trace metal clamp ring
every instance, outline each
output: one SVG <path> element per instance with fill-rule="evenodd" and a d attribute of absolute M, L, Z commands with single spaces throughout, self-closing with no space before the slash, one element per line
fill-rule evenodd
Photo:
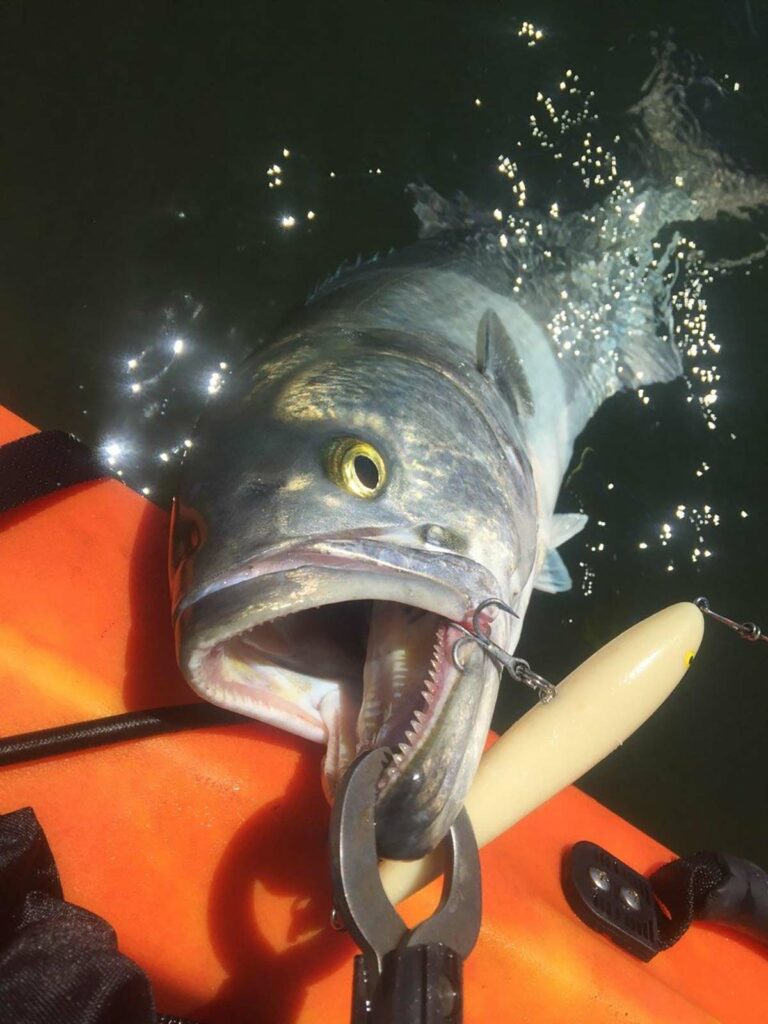
<path fill-rule="evenodd" d="M 542 703 L 550 703 L 558 693 L 556 687 L 543 677 L 532 669 L 526 660 L 517 657 L 515 666 L 512 673 L 517 680 L 537 691 L 537 696 Z"/>

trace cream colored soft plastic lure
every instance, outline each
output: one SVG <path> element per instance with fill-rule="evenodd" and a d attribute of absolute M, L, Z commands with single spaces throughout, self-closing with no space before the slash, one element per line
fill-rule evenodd
<path fill-rule="evenodd" d="M 678 603 L 660 611 L 625 631 L 589 658 L 558 686 L 557 698 L 549 704 L 539 704 L 522 717 L 484 754 L 465 804 L 481 848 L 564 787 L 573 782 L 619 746 L 661 705 L 682 679 L 699 648 L 703 632 L 704 617 L 693 603 Z M 381 867 L 384 887 L 393 904 L 399 902 L 437 876 L 441 865 L 440 854 L 434 854 L 415 862 L 383 861 Z"/>

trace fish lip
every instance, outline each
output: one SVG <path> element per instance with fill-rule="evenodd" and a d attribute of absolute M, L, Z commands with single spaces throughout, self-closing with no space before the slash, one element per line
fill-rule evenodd
<path fill-rule="evenodd" d="M 326 735 L 320 711 L 321 695 L 336 684 L 320 685 L 305 705 L 276 710 L 260 699 L 261 690 L 249 687 L 237 696 L 215 691 L 206 675 L 206 660 L 216 647 L 257 626 L 283 616 L 348 600 L 386 600 L 420 607 L 448 620 L 469 625 L 474 607 L 499 586 L 491 573 L 477 562 L 446 551 L 416 550 L 380 541 L 323 538 L 301 544 L 263 550 L 234 570 L 213 579 L 190 592 L 178 605 L 175 616 L 175 634 L 178 663 L 192 688 L 208 701 L 243 713 L 316 742 L 324 742 Z M 407 558 L 421 565 L 422 573 L 398 563 Z M 442 577 L 434 572 L 434 558 L 439 559 Z"/>
<path fill-rule="evenodd" d="M 438 607 L 424 606 L 428 609 L 456 622 L 465 622 L 480 602 L 501 592 L 494 574 L 472 559 L 443 549 L 421 548 L 374 539 L 327 536 L 298 544 L 282 543 L 261 550 L 228 572 L 221 573 L 182 596 L 174 603 L 173 616 L 175 623 L 189 610 L 217 594 L 257 580 L 280 576 L 292 570 L 339 570 L 343 572 L 374 572 L 382 576 L 398 577 L 406 583 L 416 581 L 443 593 Z M 273 614 L 263 619 L 253 618 L 253 626 L 273 618 Z M 434 571 L 438 563 L 444 571 L 439 575 Z M 414 568 L 403 564 L 409 558 Z M 286 612 L 302 610 L 297 605 Z"/>

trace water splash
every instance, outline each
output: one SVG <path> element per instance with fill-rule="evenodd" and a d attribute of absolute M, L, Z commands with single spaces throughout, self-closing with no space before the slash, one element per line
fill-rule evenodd
<path fill-rule="evenodd" d="M 752 225 L 753 211 L 768 200 L 765 182 L 737 167 L 705 132 L 688 103 L 688 92 L 702 76 L 691 59 L 664 45 L 638 101 L 618 131 L 600 120 L 597 96 L 581 69 L 565 65 L 547 88 L 533 89 L 523 136 L 502 142 L 491 175 L 501 175 L 508 187 L 508 199 L 486 211 L 464 198 L 447 208 L 432 210 L 422 194 L 420 216 L 442 226 L 450 214 L 457 229 L 485 220 L 491 245 L 501 251 L 512 274 L 512 291 L 533 309 L 558 308 L 547 324 L 559 358 L 573 367 L 573 380 L 580 379 L 579 362 L 596 345 L 615 373 L 589 381 L 591 402 L 637 380 L 642 364 L 631 340 L 652 334 L 670 347 L 669 377 L 677 371 L 677 352 L 684 359 L 688 392 L 684 399 L 699 412 L 712 436 L 723 430 L 719 401 L 722 393 L 721 344 L 708 325 L 708 295 L 718 276 L 747 266 L 765 253 L 766 239 L 755 228 L 751 251 L 725 255 L 708 249 L 698 237 L 698 224 L 724 215 Z M 104 431 L 104 446 L 113 465 L 133 487 L 161 498 L 168 493 L 175 467 L 189 445 L 194 423 L 206 402 L 226 400 L 228 375 L 246 353 L 241 342 L 200 329 L 206 303 L 189 294 L 172 302 L 159 319 L 151 338 L 127 353 L 115 374 L 113 414 Z M 655 510 L 659 523 L 635 544 L 699 561 L 717 550 L 710 534 L 721 522 L 699 512 L 716 504 L 686 487 L 671 507 Z M 276 152 L 260 183 L 274 200 L 274 218 L 267 244 L 302 245 L 303 233 L 317 216 L 311 200 L 296 185 L 289 205 L 284 198 L 298 152 L 294 144 Z M 594 524 L 586 534 L 582 584 L 592 593 L 600 559 L 613 554 Z M 705 480 L 716 459 L 705 445 L 691 470 L 691 484 Z M 546 34 L 526 21 L 518 31 L 525 48 L 546 46 Z M 744 101 L 744 91 L 708 78 L 719 101 Z M 636 392 L 639 402 L 652 415 L 655 392 L 641 385 Z M 591 507 L 592 524 L 609 521 L 610 505 Z M 555 172 L 545 189 L 539 169 L 542 154 Z M 666 538 L 660 528 L 668 522 L 675 530 Z M 726 518 L 739 512 L 724 508 L 716 515 Z M 581 259 L 576 267 L 571 256 L 578 249 Z M 380 178 L 378 166 L 367 173 Z"/>
<path fill-rule="evenodd" d="M 498 243 L 514 278 L 514 291 L 533 313 L 558 308 L 547 324 L 555 351 L 576 384 L 583 379 L 583 358 L 612 361 L 620 386 L 633 387 L 642 406 L 651 407 L 653 391 L 637 384 L 643 379 L 642 353 L 654 335 L 670 347 L 670 370 L 682 356 L 688 393 L 684 400 L 696 407 L 707 430 L 714 434 L 721 426 L 718 401 L 728 382 L 721 379 L 721 344 L 708 323 L 709 296 L 719 277 L 757 264 L 768 252 L 768 233 L 760 216 L 768 203 L 768 184 L 722 151 L 697 118 L 689 102 L 689 92 L 703 80 L 694 58 L 666 44 L 657 51 L 655 66 L 636 105 L 628 113 L 623 135 L 608 133 L 594 112 L 595 96 L 571 67 L 563 70 L 556 89 L 535 94 L 538 107 L 528 118 L 531 141 L 573 175 L 560 177 L 558 193 L 531 209 L 526 201 L 525 159 L 500 156 L 497 170 L 511 182 L 515 212 L 506 218 Z M 717 554 L 716 528 L 746 518 L 736 504 L 715 512 L 714 482 L 710 476 L 706 492 L 700 485 L 722 453 L 703 442 L 698 445 L 710 458 L 698 458 L 676 507 L 657 510 L 656 534 L 634 543 L 640 552 L 655 548 L 664 559 L 663 571 L 673 573 L 681 562 L 699 563 Z M 593 524 L 584 536 L 585 558 L 581 563 L 583 596 L 593 594 L 600 558 L 614 555 L 600 535 L 612 505 L 606 499 L 590 508 Z M 716 230 L 706 231 L 707 221 L 722 229 L 723 218 L 740 224 L 741 251 L 727 255 Z M 587 380 L 592 406 L 618 388 L 615 379 L 597 374 Z M 722 106 L 744 99 L 736 82 L 729 87 L 705 78 Z M 727 441 L 736 441 L 734 432 L 726 430 Z M 602 493 L 614 491 L 610 481 Z"/>

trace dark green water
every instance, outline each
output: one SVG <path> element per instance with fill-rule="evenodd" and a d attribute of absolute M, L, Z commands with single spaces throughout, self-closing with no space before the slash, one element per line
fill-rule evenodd
<path fill-rule="evenodd" d="M 447 195 L 461 189 L 485 205 L 510 205 L 509 185 L 496 171 L 498 153 L 515 153 L 537 90 L 555 88 L 565 68 L 574 68 L 596 93 L 595 108 L 604 126 L 619 125 L 651 68 L 653 34 L 672 30 L 681 48 L 699 53 L 712 74 L 739 82 L 743 113 L 719 121 L 723 143 L 768 175 L 768 81 L 764 73 L 768 12 L 754 0 L 745 3 L 533 4 L 419 2 L 380 4 L 211 3 L 93 7 L 16 2 L 3 5 L 1 51 L 3 141 L 0 186 L 0 401 L 42 427 L 64 427 L 94 444 L 133 444 L 125 465 L 132 482 L 163 502 L 172 485 L 172 473 L 159 457 L 184 439 L 219 361 L 235 362 L 341 260 L 411 241 L 416 227 L 403 186 L 424 180 Z M 708 291 L 710 325 L 721 343 L 717 431 L 709 431 L 682 383 L 650 389 L 650 403 L 621 395 L 603 406 L 582 439 L 592 450 L 562 497 L 562 509 L 582 507 L 592 518 L 587 531 L 562 550 L 577 583 L 571 594 L 533 598 L 520 649 L 538 671 L 557 680 L 623 628 L 668 603 L 706 593 L 718 611 L 768 624 L 765 523 L 768 374 L 765 356 L 768 296 L 764 264 L 749 271 L 719 279 Z M 581 783 L 590 793 L 675 849 L 722 848 L 767 864 L 768 644 L 748 645 L 713 625 L 685 682 L 651 722 Z M 526 177 L 531 203 L 558 188 L 558 171 L 529 146 Z M 689 521 L 672 518 L 677 505 L 714 510 L 701 547 L 712 554 L 691 561 L 698 534 Z M 506 685 L 496 720 L 499 728 L 527 705 L 527 696 Z M 755 226 L 741 225 L 726 233 L 735 252 L 754 247 Z M 526 18 L 545 32 L 541 44 L 529 49 L 517 36 Z M 166 369 L 174 339 L 183 340 L 185 359 Z M 665 522 L 675 528 L 666 546 L 659 536 Z"/>

